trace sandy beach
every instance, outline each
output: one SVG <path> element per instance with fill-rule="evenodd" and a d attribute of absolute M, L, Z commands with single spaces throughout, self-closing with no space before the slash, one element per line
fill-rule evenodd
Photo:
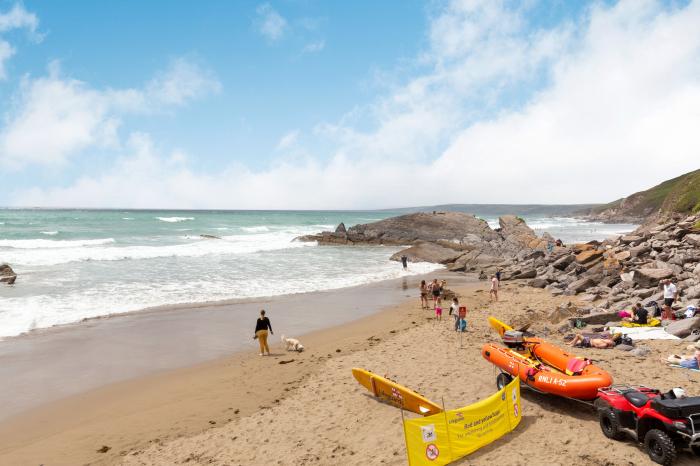
<path fill-rule="evenodd" d="M 456 287 L 469 309 L 469 332 L 464 335 L 461 349 L 459 335 L 452 331 L 450 318 L 435 322 L 430 311 L 421 310 L 417 297 L 341 326 L 308 334 L 301 338 L 309 350 L 303 353 L 286 353 L 276 344 L 271 358 L 260 358 L 247 351 L 196 366 L 114 384 L 49 404 L 4 422 L 0 427 L 0 461 L 4 464 L 299 464 L 406 464 L 399 410 L 373 399 L 350 375 L 351 367 L 363 367 L 399 381 L 449 408 L 461 407 L 495 392 L 495 369 L 479 356 L 482 343 L 497 340 L 485 318 L 490 314 L 510 322 L 534 321 L 533 329 L 540 334 L 551 332 L 551 340 L 562 343 L 554 325 L 545 318 L 556 306 L 572 298 L 556 297 L 516 282 L 504 286 L 500 303 L 490 303 L 484 282 Z M 587 406 L 525 391 L 523 397 L 524 422 L 511 434 L 457 464 L 531 464 L 554 465 L 649 464 L 644 451 L 632 442 L 613 442 L 603 437 L 593 410 Z M 676 341 L 653 341 L 645 343 L 653 352 L 643 359 L 615 350 L 578 350 L 578 354 L 590 357 L 612 373 L 617 383 L 638 383 L 665 389 L 682 385 L 692 392 L 700 378 L 697 373 L 664 367 L 658 358 L 672 352 L 680 352 L 684 344 Z M 697 459 L 683 452 L 676 464 L 693 465 Z"/>

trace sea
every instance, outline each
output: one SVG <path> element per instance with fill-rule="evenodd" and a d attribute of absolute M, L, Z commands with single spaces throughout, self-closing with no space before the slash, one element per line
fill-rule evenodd
<path fill-rule="evenodd" d="M 210 211 L 0 209 L 0 263 L 9 263 L 19 276 L 14 286 L 0 285 L 0 338 L 15 336 L 32 330 L 77 322 L 89 318 L 146 309 L 166 305 L 233 300 L 336 289 L 431 272 L 441 266 L 427 263 L 411 263 L 407 271 L 387 258 L 401 248 L 384 246 L 322 246 L 293 240 L 299 236 L 333 229 L 342 221 L 347 226 L 375 221 L 403 213 L 398 211 Z M 565 242 L 599 240 L 631 231 L 637 225 L 592 223 L 565 217 L 531 216 L 524 219 L 539 234 L 546 231 Z M 499 226 L 497 217 L 481 213 L 493 228 Z"/>

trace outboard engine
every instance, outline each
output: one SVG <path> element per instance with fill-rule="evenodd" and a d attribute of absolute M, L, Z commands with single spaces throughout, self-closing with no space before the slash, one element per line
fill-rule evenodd
<path fill-rule="evenodd" d="M 508 330 L 504 332 L 502 337 L 503 343 L 510 348 L 522 348 L 524 343 L 523 332 L 515 330 Z"/>

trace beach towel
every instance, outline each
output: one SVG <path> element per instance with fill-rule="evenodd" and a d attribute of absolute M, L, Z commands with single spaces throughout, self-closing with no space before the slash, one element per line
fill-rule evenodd
<path fill-rule="evenodd" d="M 647 324 L 641 324 L 630 322 L 625 322 L 620 325 L 623 327 L 629 328 L 640 327 L 658 327 L 662 324 L 661 323 L 658 319 L 653 318 L 649 320 Z"/>
<path fill-rule="evenodd" d="M 613 334 L 620 333 L 627 335 L 633 340 L 648 340 L 652 339 L 659 340 L 680 340 L 680 338 L 670 334 L 660 327 L 612 327 L 608 330 Z"/>
<path fill-rule="evenodd" d="M 669 367 L 679 368 L 688 370 L 696 372 L 700 372 L 700 369 L 697 369 L 687 368 L 680 365 L 674 364 L 668 364 Z"/>

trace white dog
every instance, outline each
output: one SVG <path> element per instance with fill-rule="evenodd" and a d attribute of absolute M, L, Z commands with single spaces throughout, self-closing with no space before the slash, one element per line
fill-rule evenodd
<path fill-rule="evenodd" d="M 283 334 L 281 337 L 282 344 L 283 342 L 286 346 L 286 350 L 289 351 L 293 351 L 302 352 L 304 349 L 304 347 L 298 339 L 290 338 L 286 338 Z"/>

